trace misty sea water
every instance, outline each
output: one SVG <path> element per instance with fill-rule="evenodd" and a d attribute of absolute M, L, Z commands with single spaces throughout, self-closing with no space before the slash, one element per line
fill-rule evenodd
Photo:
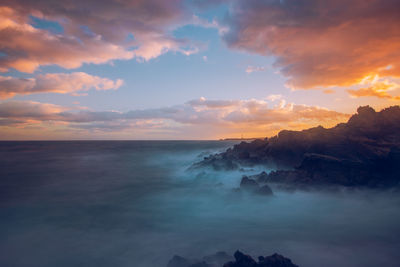
<path fill-rule="evenodd" d="M 284 255 L 300 266 L 320 267 L 355 266 L 377 266 L 394 267 L 400 265 L 400 197 L 398 193 L 357 190 L 341 192 L 286 192 L 274 190 L 274 197 L 257 196 L 235 193 L 233 189 L 238 187 L 242 175 L 260 172 L 260 168 L 229 172 L 205 170 L 187 171 L 188 167 L 208 154 L 223 151 L 237 142 L 231 141 L 91 141 L 27 142 L 0 142 L 0 266 L 40 266 L 46 267 L 97 266 L 164 267 L 173 255 L 198 258 L 220 251 L 225 251 L 231 254 L 238 249 L 254 256 L 271 254 L 276 252 Z"/>

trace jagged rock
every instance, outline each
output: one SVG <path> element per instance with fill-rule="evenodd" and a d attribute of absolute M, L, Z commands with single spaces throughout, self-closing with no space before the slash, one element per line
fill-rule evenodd
<path fill-rule="evenodd" d="M 240 184 L 240 188 L 247 191 L 255 191 L 259 189 L 259 185 L 258 184 L 255 180 L 251 179 L 250 180 L 247 176 L 243 176 L 241 181 Z"/>
<path fill-rule="evenodd" d="M 261 173 L 256 176 L 255 177 L 256 181 L 260 183 L 265 183 L 268 177 L 268 174 L 264 171 L 261 172 Z"/>
<path fill-rule="evenodd" d="M 263 182 L 285 184 L 298 187 L 297 188 L 308 186 L 324 186 L 328 185 L 335 186 L 358 187 L 381 188 L 391 188 L 400 186 L 400 169 L 397 167 L 400 163 L 400 150 L 392 149 L 388 155 L 371 162 L 363 162 L 344 159 L 340 159 L 324 155 L 312 154 L 306 154 L 301 165 L 293 170 L 283 170 L 273 171 L 266 175 L 263 173 L 250 177 L 256 180 L 262 180 Z"/>
<path fill-rule="evenodd" d="M 293 264 L 291 260 L 283 256 L 276 253 L 272 255 L 267 257 L 260 256 L 258 266 L 261 267 L 298 267 L 297 265 Z"/>
<path fill-rule="evenodd" d="M 281 255 L 277 254 L 276 253 L 270 256 L 265 257 L 261 256 L 260 255 L 259 260 L 257 263 L 251 256 L 241 253 L 240 251 L 236 251 L 234 255 L 236 261 L 232 261 L 227 263 L 222 266 L 225 267 L 298 267 L 297 265 L 293 264 L 291 260 Z"/>
<path fill-rule="evenodd" d="M 350 118 L 347 123 L 342 123 L 330 129 L 326 129 L 320 126 L 301 131 L 291 131 L 283 130 L 275 137 L 258 140 L 248 143 L 242 142 L 223 153 L 212 155 L 194 166 L 216 166 L 220 169 L 227 165 L 231 170 L 233 166 L 251 166 L 260 164 L 269 168 L 272 166 L 278 170 L 268 174 L 264 172 L 258 175 L 248 178 L 263 183 L 268 182 L 289 183 L 297 185 L 323 185 L 360 186 L 380 188 L 396 187 L 400 185 L 400 134 L 400 106 L 394 106 L 378 112 L 368 106 L 358 108 L 357 113 Z"/>
<path fill-rule="evenodd" d="M 242 253 L 239 251 L 237 251 L 234 253 L 235 261 L 229 262 L 223 265 L 223 267 L 255 267 L 257 266 L 257 262 L 250 256 Z"/>
<path fill-rule="evenodd" d="M 251 179 L 247 176 L 243 176 L 240 185 L 240 189 L 245 191 L 261 195 L 268 196 L 273 195 L 273 193 L 270 187 L 267 185 L 260 186 L 254 179 Z"/>
<path fill-rule="evenodd" d="M 224 154 L 217 154 L 215 155 L 211 155 L 207 157 L 204 157 L 203 161 L 198 162 L 189 168 L 189 170 L 194 170 L 203 168 L 207 167 L 211 167 L 213 169 L 217 171 L 222 170 L 235 170 L 239 169 L 239 165 L 231 159 L 226 157 Z"/>

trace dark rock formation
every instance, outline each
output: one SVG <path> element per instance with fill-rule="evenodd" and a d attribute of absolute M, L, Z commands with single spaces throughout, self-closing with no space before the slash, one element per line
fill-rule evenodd
<path fill-rule="evenodd" d="M 241 190 L 253 193 L 267 196 L 272 195 L 273 195 L 273 193 L 270 187 L 267 185 L 260 186 L 254 179 L 251 179 L 247 176 L 243 176 L 240 184 L 240 188 Z"/>
<path fill-rule="evenodd" d="M 235 260 L 227 263 L 222 266 L 225 267 L 255 267 L 257 266 L 257 262 L 250 256 L 242 253 L 240 251 L 236 251 L 234 254 Z"/>
<path fill-rule="evenodd" d="M 299 267 L 292 263 L 290 259 L 284 257 L 276 253 L 270 256 L 264 257 L 262 256 L 258 257 L 258 263 L 250 256 L 245 254 L 237 250 L 234 254 L 234 259 L 230 256 L 224 252 L 217 252 L 216 254 L 209 256 L 203 258 L 203 260 L 191 260 L 180 257 L 175 255 L 168 263 L 167 267 L 229 267 Z"/>
<path fill-rule="evenodd" d="M 276 253 L 272 255 L 267 257 L 260 256 L 258 266 L 261 267 L 298 267 L 297 265 L 293 264 L 291 260 L 279 254 Z"/>
<path fill-rule="evenodd" d="M 276 136 L 262 140 L 256 140 L 250 143 L 243 142 L 229 149 L 225 152 L 207 157 L 201 162 L 194 164 L 194 168 L 210 166 L 216 169 L 234 169 L 240 166 L 250 166 L 258 164 L 279 170 L 268 174 L 264 172 L 255 177 L 258 182 L 270 182 L 320 185 L 321 184 L 328 184 L 348 186 L 387 187 L 399 186 L 400 180 L 400 130 L 400 106 L 394 106 L 378 112 L 368 106 L 358 108 L 357 113 L 350 118 L 347 123 L 342 123 L 330 129 L 326 129 L 321 126 L 301 131 L 291 131 L 283 130 Z"/>
<path fill-rule="evenodd" d="M 306 154 L 301 165 L 293 170 L 282 170 L 274 171 L 268 174 L 263 173 L 251 177 L 259 182 L 276 183 L 286 184 L 294 186 L 315 186 L 336 185 L 350 187 L 387 188 L 392 188 L 400 185 L 400 168 L 398 168 L 400 161 L 400 151 L 392 149 L 388 154 L 369 162 L 347 160 L 318 154 Z"/>
<path fill-rule="evenodd" d="M 251 179 L 250 180 L 247 176 L 243 176 L 241 181 L 240 184 L 240 188 L 247 191 L 255 191 L 259 189 L 259 185 L 258 184 L 255 180 Z"/>
<path fill-rule="evenodd" d="M 257 263 L 251 256 L 243 254 L 239 251 L 236 251 L 234 255 L 235 259 L 235 261 L 229 262 L 223 265 L 223 267 L 298 267 L 298 266 L 292 263 L 290 259 L 286 258 L 281 255 L 277 254 L 276 253 L 270 256 L 264 257 L 262 256 L 258 257 L 259 261 Z"/>

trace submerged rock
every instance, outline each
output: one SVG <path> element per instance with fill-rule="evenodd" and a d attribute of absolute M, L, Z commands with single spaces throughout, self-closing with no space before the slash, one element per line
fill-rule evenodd
<path fill-rule="evenodd" d="M 298 267 L 297 265 L 293 264 L 291 260 L 281 255 L 277 254 L 276 253 L 270 256 L 263 257 L 263 256 L 258 257 L 259 261 L 257 263 L 251 256 L 241 253 L 243 252 L 237 251 L 234 253 L 235 261 L 232 261 L 227 263 L 222 266 L 225 267 Z"/>
<path fill-rule="evenodd" d="M 244 254 L 239 251 L 234 252 L 234 257 L 230 256 L 224 252 L 217 252 L 216 254 L 204 257 L 202 260 L 185 259 L 185 258 L 175 255 L 168 263 L 167 267 L 229 267 L 298 267 L 297 265 L 293 264 L 291 260 L 283 256 L 276 253 L 270 256 L 263 257 L 263 256 L 258 257 L 258 262 L 254 260 L 251 256 Z"/>

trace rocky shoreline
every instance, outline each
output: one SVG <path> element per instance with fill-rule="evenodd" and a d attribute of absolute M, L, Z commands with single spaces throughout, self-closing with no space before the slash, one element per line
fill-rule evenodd
<path fill-rule="evenodd" d="M 286 185 L 297 188 L 308 186 L 323 186 L 327 185 L 351 187 L 382 188 L 398 188 L 400 184 L 400 135 L 400 106 L 389 107 L 378 112 L 368 106 L 358 108 L 357 113 L 350 118 L 347 123 L 342 123 L 330 129 L 326 129 L 321 126 L 301 131 L 291 131 L 283 130 L 276 136 L 262 140 L 259 139 L 249 143 L 243 142 L 221 153 L 208 156 L 200 162 L 194 164 L 191 169 L 211 168 L 215 170 L 238 170 L 242 167 L 263 166 L 267 169 L 275 169 L 269 173 L 263 172 L 250 178 L 258 183 L 263 184 L 273 183 Z"/>

